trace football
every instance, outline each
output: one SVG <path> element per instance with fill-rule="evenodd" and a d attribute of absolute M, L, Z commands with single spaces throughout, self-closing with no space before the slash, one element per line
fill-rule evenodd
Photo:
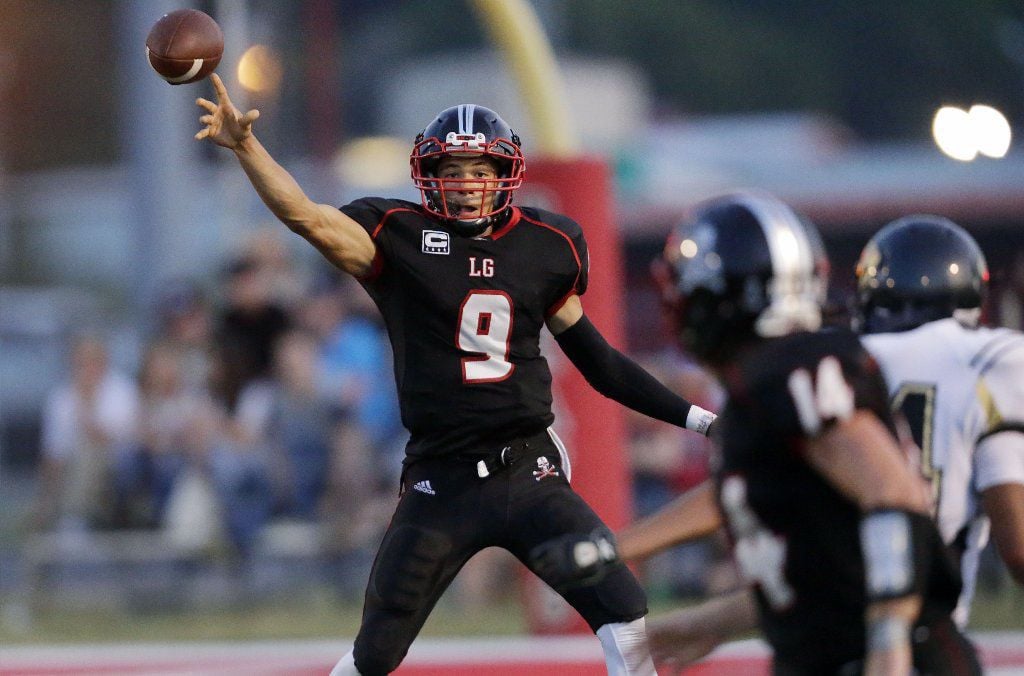
<path fill-rule="evenodd" d="M 166 14 L 155 23 L 146 39 L 146 51 L 149 64 L 164 80 L 173 85 L 177 85 L 195 82 L 204 78 L 216 68 L 223 54 L 224 40 L 222 30 L 213 18 L 201 11 L 193 9 L 181 9 Z"/>

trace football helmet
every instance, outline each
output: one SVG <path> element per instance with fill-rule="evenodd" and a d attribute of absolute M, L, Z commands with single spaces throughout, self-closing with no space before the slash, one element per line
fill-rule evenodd
<path fill-rule="evenodd" d="M 867 333 L 894 332 L 908 330 L 934 320 L 955 316 L 966 325 L 977 325 L 987 288 L 989 274 L 985 258 L 977 242 L 961 227 L 945 217 L 921 214 L 903 217 L 887 224 L 869 240 L 856 264 L 858 329 Z"/>
<path fill-rule="evenodd" d="M 829 263 L 816 228 L 775 197 L 761 192 L 740 192 L 721 196 L 698 205 L 690 218 L 670 233 L 662 256 L 653 267 L 662 290 L 663 299 L 673 317 L 674 329 L 684 350 L 711 366 L 729 361 L 739 347 L 753 340 L 820 328 L 827 283 Z"/>
<path fill-rule="evenodd" d="M 412 180 L 420 192 L 424 208 L 447 222 L 456 233 L 466 236 L 474 236 L 506 217 L 513 193 L 523 182 L 525 164 L 520 138 L 500 116 L 488 108 L 471 104 L 463 104 L 443 110 L 417 135 L 410 159 Z M 442 157 L 449 155 L 482 155 L 495 160 L 498 167 L 498 178 L 444 178 L 437 175 L 436 169 Z M 477 218 L 460 220 L 458 208 L 452 198 L 453 194 L 469 189 L 480 194 L 481 211 Z"/>

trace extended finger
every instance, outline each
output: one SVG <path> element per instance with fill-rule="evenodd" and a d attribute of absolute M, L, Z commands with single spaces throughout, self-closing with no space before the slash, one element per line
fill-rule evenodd
<path fill-rule="evenodd" d="M 212 113 L 216 112 L 218 105 L 204 98 L 201 97 L 196 99 L 195 103 L 209 112 Z"/>
<path fill-rule="evenodd" d="M 250 125 L 260 116 L 260 112 L 256 109 L 251 109 L 240 119 L 240 123 L 244 125 Z"/>
<path fill-rule="evenodd" d="M 199 122 L 202 124 L 207 125 L 211 124 L 214 120 L 214 115 L 204 115 L 199 118 Z"/>
<path fill-rule="evenodd" d="M 195 140 L 201 140 L 209 136 L 209 128 L 204 128 L 194 135 Z"/>
<path fill-rule="evenodd" d="M 216 73 L 212 73 L 210 77 L 215 89 L 219 101 L 222 103 L 230 101 L 226 88 L 222 81 Z"/>

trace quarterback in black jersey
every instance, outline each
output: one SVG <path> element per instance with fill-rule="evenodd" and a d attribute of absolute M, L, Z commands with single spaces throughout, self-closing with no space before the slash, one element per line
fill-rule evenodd
<path fill-rule="evenodd" d="M 522 183 L 525 167 L 519 136 L 496 114 L 483 106 L 461 105 L 440 112 L 417 137 L 411 155 L 412 176 L 422 203 L 380 198 L 360 199 L 339 209 L 312 201 L 251 133 L 258 112 L 239 113 L 218 77 L 211 75 L 218 101 L 198 99 L 203 127 L 196 136 L 232 150 L 263 201 L 282 222 L 317 248 L 329 261 L 364 284 L 384 317 L 392 347 L 403 422 L 410 432 L 399 503 L 374 562 L 365 597 L 362 624 L 352 651 L 335 666 L 332 676 L 384 674 L 397 668 L 432 608 L 464 563 L 483 547 L 498 546 L 509 550 L 568 600 L 600 638 L 610 674 L 653 674 L 644 626 L 647 600 L 632 573 L 622 564 L 599 565 L 615 557 L 612 536 L 596 514 L 568 485 L 568 457 L 551 427 L 551 375 L 538 343 L 546 325 L 568 357 L 599 392 L 640 412 L 706 434 L 715 416 L 679 398 L 605 341 L 584 315 L 580 298 L 588 286 L 588 252 L 581 227 L 566 216 L 512 204 L 513 193 Z"/>
<path fill-rule="evenodd" d="M 949 617 L 961 588 L 958 574 L 928 514 L 928 492 L 897 442 L 885 384 L 875 363 L 850 330 L 820 330 L 827 260 L 815 229 L 777 200 L 761 193 L 740 193 L 707 202 L 668 239 L 663 264 L 666 298 L 674 313 L 681 343 L 720 377 L 729 398 L 716 432 L 721 447 L 714 474 L 714 489 L 741 575 L 754 588 L 759 622 L 774 652 L 774 673 L 782 674 L 966 674 L 980 673 L 976 655 Z M 629 557 L 666 538 L 666 527 L 650 525 L 626 536 L 622 553 Z M 704 496 L 692 495 L 687 513 L 697 515 L 695 530 L 712 530 L 718 520 L 712 508 L 692 509 Z M 701 616 L 721 622 L 721 604 Z"/>

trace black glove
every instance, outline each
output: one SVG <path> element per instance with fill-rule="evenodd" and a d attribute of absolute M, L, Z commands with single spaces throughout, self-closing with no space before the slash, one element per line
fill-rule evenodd
<path fill-rule="evenodd" d="M 612 532 L 606 528 L 599 528 L 589 534 L 574 533 L 558 537 L 545 542 L 531 550 L 529 557 L 531 567 L 543 580 L 559 591 L 592 584 L 600 580 L 607 572 L 619 562 L 618 552 Z"/>

